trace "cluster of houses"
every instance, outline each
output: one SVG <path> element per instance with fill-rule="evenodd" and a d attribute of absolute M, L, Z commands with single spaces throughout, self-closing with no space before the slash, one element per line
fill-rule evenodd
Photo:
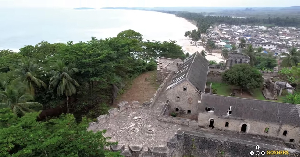
<path fill-rule="evenodd" d="M 276 55 L 280 55 L 281 53 L 288 52 L 289 48 L 294 47 L 300 50 L 300 28 L 292 27 L 274 27 L 270 28 L 263 26 L 259 26 L 239 25 L 241 26 L 221 24 L 217 26 L 209 28 L 207 34 L 205 35 L 206 39 L 209 39 L 215 42 L 216 46 L 221 49 L 231 49 L 234 44 L 237 48 L 240 43 L 240 38 L 244 38 L 246 40 L 246 44 L 251 44 L 255 48 L 262 47 L 265 53 L 272 52 Z"/>

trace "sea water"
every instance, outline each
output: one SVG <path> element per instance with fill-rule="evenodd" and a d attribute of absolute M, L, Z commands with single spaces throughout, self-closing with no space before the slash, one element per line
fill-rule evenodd
<path fill-rule="evenodd" d="M 184 19 L 171 14 L 149 11 L 128 10 L 106 9 L 90 9 L 82 10 L 55 8 L 0 8 L 0 49 L 11 49 L 15 51 L 26 45 L 34 45 L 42 41 L 46 41 L 52 43 L 73 41 L 75 43 L 82 41 L 87 41 L 91 39 L 91 37 L 102 38 L 114 37 L 120 32 L 124 30 L 131 29 L 141 33 L 145 39 L 150 40 L 162 41 L 177 40 L 179 45 L 182 38 L 183 40 L 185 31 L 191 30 L 196 28 L 195 26 Z"/>

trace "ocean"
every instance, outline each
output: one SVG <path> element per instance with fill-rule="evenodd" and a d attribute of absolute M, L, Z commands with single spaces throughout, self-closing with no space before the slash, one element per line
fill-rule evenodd
<path fill-rule="evenodd" d="M 151 40 L 162 41 L 177 40 L 179 45 L 183 45 L 185 31 L 196 29 L 196 27 L 185 19 L 177 17 L 174 15 L 150 11 L 106 9 L 90 9 L 82 10 L 55 8 L 0 8 L 0 49 L 11 49 L 15 51 L 26 45 L 34 45 L 42 41 L 46 41 L 53 43 L 73 41 L 75 43 L 82 41 L 87 41 L 91 39 L 91 37 L 102 38 L 114 37 L 120 32 L 124 30 L 131 29 L 141 33 L 145 39 Z"/>

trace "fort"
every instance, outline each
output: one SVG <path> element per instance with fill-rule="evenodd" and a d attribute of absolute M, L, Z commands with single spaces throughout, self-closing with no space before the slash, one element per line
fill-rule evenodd
<path fill-rule="evenodd" d="M 266 101 L 215 95 L 207 92 L 206 84 L 209 72 L 208 63 L 199 53 L 197 53 L 184 60 L 182 63 L 178 61 L 174 62 L 167 60 L 168 64 L 158 62 L 160 77 L 163 81 L 159 88 L 150 101 L 141 103 L 136 101 L 129 103 L 124 101 L 118 104 L 118 108 L 110 109 L 109 114 L 99 116 L 96 122 L 90 123 L 88 130 L 94 131 L 107 130 L 105 136 L 111 137 L 110 142 L 118 142 L 118 144 L 107 148 L 116 151 L 120 151 L 123 156 L 130 157 L 212 157 L 221 156 L 241 157 L 254 156 L 250 153 L 269 153 L 276 152 L 289 153 L 289 155 L 300 155 L 299 147 L 300 143 L 300 109 L 299 105 L 288 104 Z"/>

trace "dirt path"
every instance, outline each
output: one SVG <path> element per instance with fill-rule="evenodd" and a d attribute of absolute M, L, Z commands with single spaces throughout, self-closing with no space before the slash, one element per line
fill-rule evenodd
<path fill-rule="evenodd" d="M 125 93 L 119 96 L 115 104 L 114 105 L 115 108 L 117 104 L 122 101 L 128 101 L 129 103 L 133 101 L 139 101 L 141 105 L 144 101 L 149 101 L 153 96 L 157 89 L 158 89 L 159 85 L 156 81 L 156 71 L 151 71 L 142 74 L 136 78 L 132 81 L 132 84 L 129 89 L 126 90 Z"/>

